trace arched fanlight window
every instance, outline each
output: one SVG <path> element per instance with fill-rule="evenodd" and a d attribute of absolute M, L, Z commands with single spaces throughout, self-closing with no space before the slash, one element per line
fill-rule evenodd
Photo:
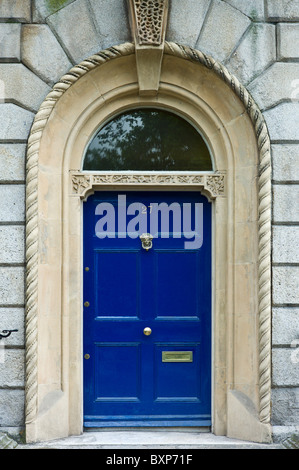
<path fill-rule="evenodd" d="M 143 108 L 138 110 L 132 110 L 119 115 L 104 125 L 96 134 L 88 146 L 84 159 L 83 170 L 98 171 L 123 171 L 127 170 L 144 171 L 212 171 L 212 163 L 209 150 L 205 142 L 197 130 L 187 121 L 175 114 L 164 110 Z"/>

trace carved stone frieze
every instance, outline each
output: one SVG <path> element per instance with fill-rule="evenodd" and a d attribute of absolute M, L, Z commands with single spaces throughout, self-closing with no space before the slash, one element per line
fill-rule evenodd
<path fill-rule="evenodd" d="M 90 177 L 89 177 L 85 175 L 74 175 L 72 179 L 73 188 L 76 193 L 79 194 L 83 192 L 89 188 L 90 186 Z"/>
<path fill-rule="evenodd" d="M 137 174 L 115 173 L 109 174 L 86 174 L 82 172 L 80 173 L 71 173 L 71 194 L 79 197 L 85 199 L 86 195 L 91 192 L 104 185 L 151 185 L 178 186 L 187 185 L 198 186 L 209 198 L 213 199 L 219 196 L 225 195 L 225 175 L 217 173 L 213 174 L 171 174 L 167 173 Z"/>
<path fill-rule="evenodd" d="M 224 175 L 211 175 L 206 177 L 206 185 L 211 194 L 218 195 L 220 195 L 224 193 Z"/>

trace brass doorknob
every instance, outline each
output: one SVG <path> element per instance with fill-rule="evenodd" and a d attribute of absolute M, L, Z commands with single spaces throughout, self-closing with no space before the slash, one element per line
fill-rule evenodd
<path fill-rule="evenodd" d="M 147 327 L 143 330 L 144 335 L 148 336 L 151 335 L 152 331 L 151 328 Z"/>

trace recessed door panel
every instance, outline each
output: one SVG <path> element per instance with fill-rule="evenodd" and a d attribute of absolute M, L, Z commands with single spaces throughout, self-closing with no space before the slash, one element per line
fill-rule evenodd
<path fill-rule="evenodd" d="M 198 371 L 200 364 L 200 344 L 188 343 L 175 344 L 168 343 L 164 344 L 157 344 L 155 354 L 155 370 L 154 374 L 155 380 L 155 388 L 154 392 L 156 401 L 165 402 L 169 402 L 181 404 L 183 402 L 200 402 L 202 398 L 201 393 L 200 375 Z"/>
<path fill-rule="evenodd" d="M 178 250 L 170 249 L 168 250 L 156 250 L 156 258 L 155 262 L 156 272 L 156 283 L 155 287 L 156 299 L 156 313 L 157 317 L 196 317 L 198 314 L 198 293 L 199 288 L 198 269 L 198 258 L 196 252 L 189 250 Z"/>
<path fill-rule="evenodd" d="M 140 352 L 140 344 L 122 343 L 97 343 L 94 350 L 95 358 L 95 401 L 138 401 L 140 397 L 141 369 Z M 117 388 L 115 385 L 115 371 L 117 371 Z"/>
<path fill-rule="evenodd" d="M 139 312 L 139 258 L 140 254 L 136 251 L 120 250 L 96 250 L 94 260 L 94 274 L 95 310 L 96 316 L 109 318 L 116 317 L 137 317 Z"/>

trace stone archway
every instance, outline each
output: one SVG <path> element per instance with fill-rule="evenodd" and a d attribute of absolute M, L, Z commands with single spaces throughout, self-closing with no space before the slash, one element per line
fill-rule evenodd
<path fill-rule="evenodd" d="M 270 339 L 271 314 L 270 299 L 271 171 L 269 138 L 263 117 L 248 92 L 223 66 L 199 51 L 165 42 L 158 95 L 143 96 L 139 94 L 134 44 L 126 44 L 103 51 L 78 65 L 62 78 L 45 100 L 36 116 L 28 142 L 26 194 L 26 259 L 27 265 L 26 288 L 26 433 L 28 442 L 62 437 L 82 432 L 81 273 L 81 198 L 85 190 L 113 185 L 120 187 L 148 187 L 154 185 L 185 187 L 191 181 L 177 177 L 152 181 L 141 174 L 139 179 L 121 175 L 89 179 L 81 172 L 81 162 L 85 146 L 100 123 L 121 110 L 152 104 L 179 112 L 201 129 L 209 144 L 215 159 L 215 172 L 211 177 L 215 190 L 208 189 L 214 198 L 214 237 L 213 388 L 213 433 L 264 442 L 271 440 L 270 423 L 271 350 Z M 198 189 L 207 189 L 208 183 L 206 179 L 196 182 Z"/>

